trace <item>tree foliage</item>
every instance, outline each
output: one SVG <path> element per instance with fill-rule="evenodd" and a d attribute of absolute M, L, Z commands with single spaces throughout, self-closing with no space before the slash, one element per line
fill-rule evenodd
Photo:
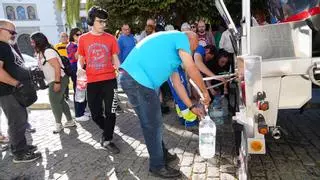
<path fill-rule="evenodd" d="M 163 24 L 170 24 L 179 26 L 184 22 L 192 22 L 196 20 L 203 19 L 209 23 L 218 24 L 222 23 L 220 16 L 215 6 L 215 0 L 87 0 L 86 7 L 87 11 L 92 5 L 97 5 L 108 10 L 109 16 L 108 29 L 113 32 L 120 28 L 123 23 L 129 23 L 134 30 L 139 31 L 143 29 L 148 18 L 155 18 L 159 22 Z M 57 7 L 61 10 L 64 6 L 68 25 L 72 26 L 79 20 L 80 0 L 56 0 Z M 240 21 L 241 17 L 241 0 L 225 0 L 226 5 L 230 13 L 234 20 Z M 253 5 L 262 9 L 265 5 L 267 0 L 251 0 Z"/>
<path fill-rule="evenodd" d="M 144 27 L 145 23 L 148 18 L 154 18 L 158 20 L 167 24 L 180 25 L 184 22 L 194 21 L 200 18 L 204 18 L 208 21 L 212 21 L 219 18 L 219 16 L 215 8 L 214 4 L 214 0 L 95 0 L 94 4 L 102 7 L 108 10 L 109 14 L 109 26 L 110 30 L 114 30 L 119 28 L 123 23 L 128 23 L 132 26 L 140 30 Z"/>
<path fill-rule="evenodd" d="M 79 20 L 80 14 L 80 1 L 82 0 L 56 0 L 56 6 L 58 10 L 63 11 L 63 10 L 65 11 L 67 24 L 70 27 L 74 26 L 76 22 L 80 21 Z"/>
<path fill-rule="evenodd" d="M 109 19 L 108 28 L 113 32 L 121 27 L 122 23 L 128 23 L 132 26 L 137 30 L 140 30 L 144 28 L 146 20 L 149 18 L 154 18 L 161 22 L 165 22 L 165 24 L 171 24 L 179 26 L 184 22 L 191 22 L 196 20 L 203 19 L 212 24 L 218 24 L 222 23 L 220 16 L 215 6 L 215 0 L 94 0 L 94 4 L 102 7 L 108 10 L 109 14 Z M 241 0 L 225 0 L 226 5 L 231 15 L 235 20 L 239 22 L 241 18 Z M 266 0 L 252 0 L 252 5 L 256 7 L 262 8 L 266 5 Z"/>

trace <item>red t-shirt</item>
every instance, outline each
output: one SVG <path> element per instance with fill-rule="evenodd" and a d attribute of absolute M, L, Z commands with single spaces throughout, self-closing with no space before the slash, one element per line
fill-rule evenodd
<path fill-rule="evenodd" d="M 78 54 L 84 57 L 86 64 L 86 71 L 88 83 L 97 82 L 116 78 L 115 70 L 112 63 L 112 55 L 118 54 L 119 48 L 116 39 L 113 35 L 106 33 L 101 34 L 103 35 L 94 35 L 89 32 L 79 37 L 78 50 Z"/>

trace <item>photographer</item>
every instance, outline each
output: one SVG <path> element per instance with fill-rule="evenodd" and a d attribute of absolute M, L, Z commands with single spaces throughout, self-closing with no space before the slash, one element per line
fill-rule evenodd
<path fill-rule="evenodd" d="M 11 45 L 13 48 L 22 59 L 23 63 L 25 63 L 24 59 L 23 58 L 17 43 L 16 41 L 16 37 L 14 35 L 11 40 L 13 41 Z M 28 121 L 27 125 L 26 132 L 31 133 L 35 133 L 36 131 L 36 129 L 32 127 L 32 126 Z M 30 113 L 30 110 L 27 109 L 27 112 Z M 32 73 L 30 70 L 31 75 L 32 77 Z"/>
<path fill-rule="evenodd" d="M 30 162 L 40 158 L 42 154 L 38 153 L 34 153 L 36 146 L 27 145 L 26 140 L 25 133 L 27 126 L 27 112 L 26 107 L 17 99 L 17 94 L 27 95 L 25 92 L 30 92 L 30 89 L 28 89 L 28 81 L 30 80 L 29 71 L 25 67 L 21 58 L 13 48 L 9 45 L 12 37 L 16 35 L 15 29 L 15 25 L 11 21 L 5 20 L 0 20 L 0 89 L 0 105 L 2 109 L 8 120 L 8 132 L 10 139 L 10 144 L 12 152 L 14 156 L 13 161 L 15 163 Z"/>

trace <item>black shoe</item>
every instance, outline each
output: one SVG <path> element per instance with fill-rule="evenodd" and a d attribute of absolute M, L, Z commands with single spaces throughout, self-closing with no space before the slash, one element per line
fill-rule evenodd
<path fill-rule="evenodd" d="M 113 154 L 119 154 L 120 152 L 119 148 L 112 142 L 109 142 L 105 141 L 102 145 L 102 147 L 106 148 L 107 150 Z"/>
<path fill-rule="evenodd" d="M 27 151 L 32 152 L 34 152 L 38 150 L 37 146 L 31 145 L 27 145 Z"/>
<path fill-rule="evenodd" d="M 31 145 L 27 145 L 26 152 L 27 152 L 33 153 L 38 150 L 37 146 Z M 13 156 L 13 154 L 11 150 L 11 148 L 9 154 L 11 156 Z"/>
<path fill-rule="evenodd" d="M 34 128 L 28 128 L 27 127 L 26 132 L 31 133 L 35 133 L 36 131 L 36 129 Z"/>
<path fill-rule="evenodd" d="M 164 167 L 158 170 L 151 170 L 150 168 L 149 172 L 150 172 L 155 176 L 163 178 L 174 178 L 179 177 L 181 176 L 181 172 L 180 171 L 167 166 L 168 167 Z"/>
<path fill-rule="evenodd" d="M 168 152 L 167 152 L 165 156 L 165 161 L 167 164 L 176 160 L 177 158 L 178 160 L 178 156 L 174 153 L 175 154 L 172 154 Z"/>
<path fill-rule="evenodd" d="M 40 158 L 41 158 L 41 153 L 37 153 L 27 152 L 27 153 L 15 156 L 14 155 L 13 162 L 16 163 L 22 163 L 31 162 L 36 160 Z"/>

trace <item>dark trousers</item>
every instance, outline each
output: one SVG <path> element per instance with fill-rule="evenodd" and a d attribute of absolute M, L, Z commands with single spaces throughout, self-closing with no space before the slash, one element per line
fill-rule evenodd
<path fill-rule="evenodd" d="M 87 90 L 88 105 L 92 115 L 92 118 L 97 125 L 103 130 L 103 135 L 105 139 L 105 141 L 111 141 L 113 137 L 114 130 L 116 119 L 116 114 L 115 114 L 118 102 L 117 99 L 117 82 L 116 78 L 111 80 L 101 81 L 100 82 L 88 83 Z"/>
<path fill-rule="evenodd" d="M 0 99 L 0 105 L 2 109 L 8 120 L 8 133 L 10 140 L 10 144 L 13 155 L 17 155 L 25 153 L 27 149 L 27 144 L 26 140 L 25 133 L 27 127 L 27 123 L 28 115 L 26 108 L 20 105 L 13 95 L 9 95 L 5 96 L 1 96 Z"/>
<path fill-rule="evenodd" d="M 234 57 L 234 53 L 228 53 L 228 60 L 230 65 L 231 71 L 231 73 L 234 73 L 235 71 L 235 64 Z"/>
<path fill-rule="evenodd" d="M 64 93 L 64 97 L 65 99 L 69 99 L 69 88 L 68 85 Z"/>
<path fill-rule="evenodd" d="M 73 81 L 74 97 L 73 95 L 74 101 L 75 117 L 80 117 L 84 115 L 85 110 L 87 103 L 86 99 L 84 102 L 76 102 L 75 99 L 76 88 L 77 84 L 76 85 L 77 80 L 77 76 L 76 75 L 77 69 L 75 68 L 76 69 L 72 69 L 72 73 L 73 73 L 71 77 L 72 83 Z"/>

